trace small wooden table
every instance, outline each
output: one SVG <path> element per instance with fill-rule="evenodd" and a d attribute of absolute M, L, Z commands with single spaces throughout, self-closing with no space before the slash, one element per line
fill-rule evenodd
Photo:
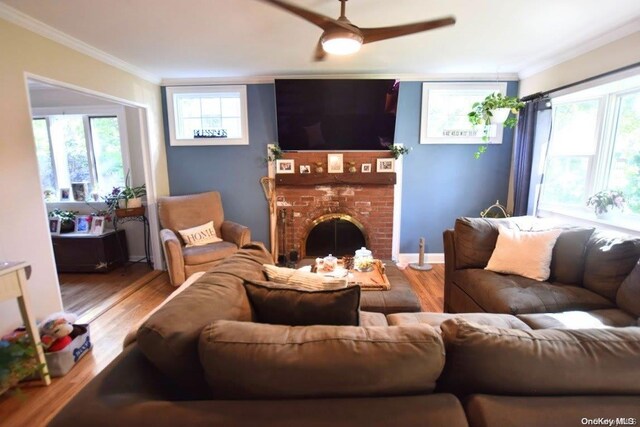
<path fill-rule="evenodd" d="M 37 326 L 31 311 L 30 300 L 27 285 L 28 274 L 30 276 L 30 265 L 25 262 L 6 262 L 0 261 L 0 301 L 12 298 L 17 298 L 22 318 L 29 336 L 36 351 L 36 358 L 38 362 L 40 375 L 45 385 L 49 385 L 51 381 Z"/>

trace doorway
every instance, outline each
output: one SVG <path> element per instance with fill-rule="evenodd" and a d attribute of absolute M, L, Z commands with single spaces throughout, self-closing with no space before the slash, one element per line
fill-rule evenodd
<path fill-rule="evenodd" d="M 27 81 L 42 192 L 46 203 L 62 301 L 66 311 L 75 312 L 83 322 L 88 322 L 162 273 L 136 260 L 153 259 L 155 268 L 162 268 L 155 204 L 155 192 L 148 160 L 146 125 L 146 110 L 142 107 L 47 80 L 29 76 Z M 148 219 L 150 235 L 146 242 L 143 221 L 129 221 L 118 226 L 118 233 L 113 228 L 113 212 L 104 201 L 114 190 L 125 186 L 143 188 L 147 190 L 147 202 L 141 215 Z"/>

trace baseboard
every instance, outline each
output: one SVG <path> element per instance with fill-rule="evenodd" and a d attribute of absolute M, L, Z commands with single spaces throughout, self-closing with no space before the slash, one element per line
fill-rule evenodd
<path fill-rule="evenodd" d="M 425 253 L 425 262 L 429 264 L 444 264 L 444 253 Z M 398 262 L 405 264 L 413 263 L 417 263 L 419 258 L 419 253 L 401 253 L 399 255 Z"/>

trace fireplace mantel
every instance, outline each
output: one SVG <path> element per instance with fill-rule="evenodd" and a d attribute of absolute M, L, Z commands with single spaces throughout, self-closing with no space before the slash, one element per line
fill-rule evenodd
<path fill-rule="evenodd" d="M 283 186 L 304 186 L 327 185 L 396 185 L 396 173 L 355 173 L 325 174 L 277 174 L 275 178 L 276 185 Z"/>

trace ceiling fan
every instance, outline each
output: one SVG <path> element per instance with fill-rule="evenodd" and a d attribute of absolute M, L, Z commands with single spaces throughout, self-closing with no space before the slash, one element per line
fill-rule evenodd
<path fill-rule="evenodd" d="M 341 55 L 347 55 L 357 52 L 363 44 L 421 32 L 455 24 L 455 18 L 451 16 L 439 19 L 397 26 L 374 28 L 360 28 L 352 24 L 345 15 L 346 0 L 339 0 L 341 4 L 340 18 L 334 19 L 280 0 L 260 0 L 290 12 L 302 18 L 324 30 L 317 45 L 314 58 L 317 62 L 324 59 L 327 53 Z"/>

